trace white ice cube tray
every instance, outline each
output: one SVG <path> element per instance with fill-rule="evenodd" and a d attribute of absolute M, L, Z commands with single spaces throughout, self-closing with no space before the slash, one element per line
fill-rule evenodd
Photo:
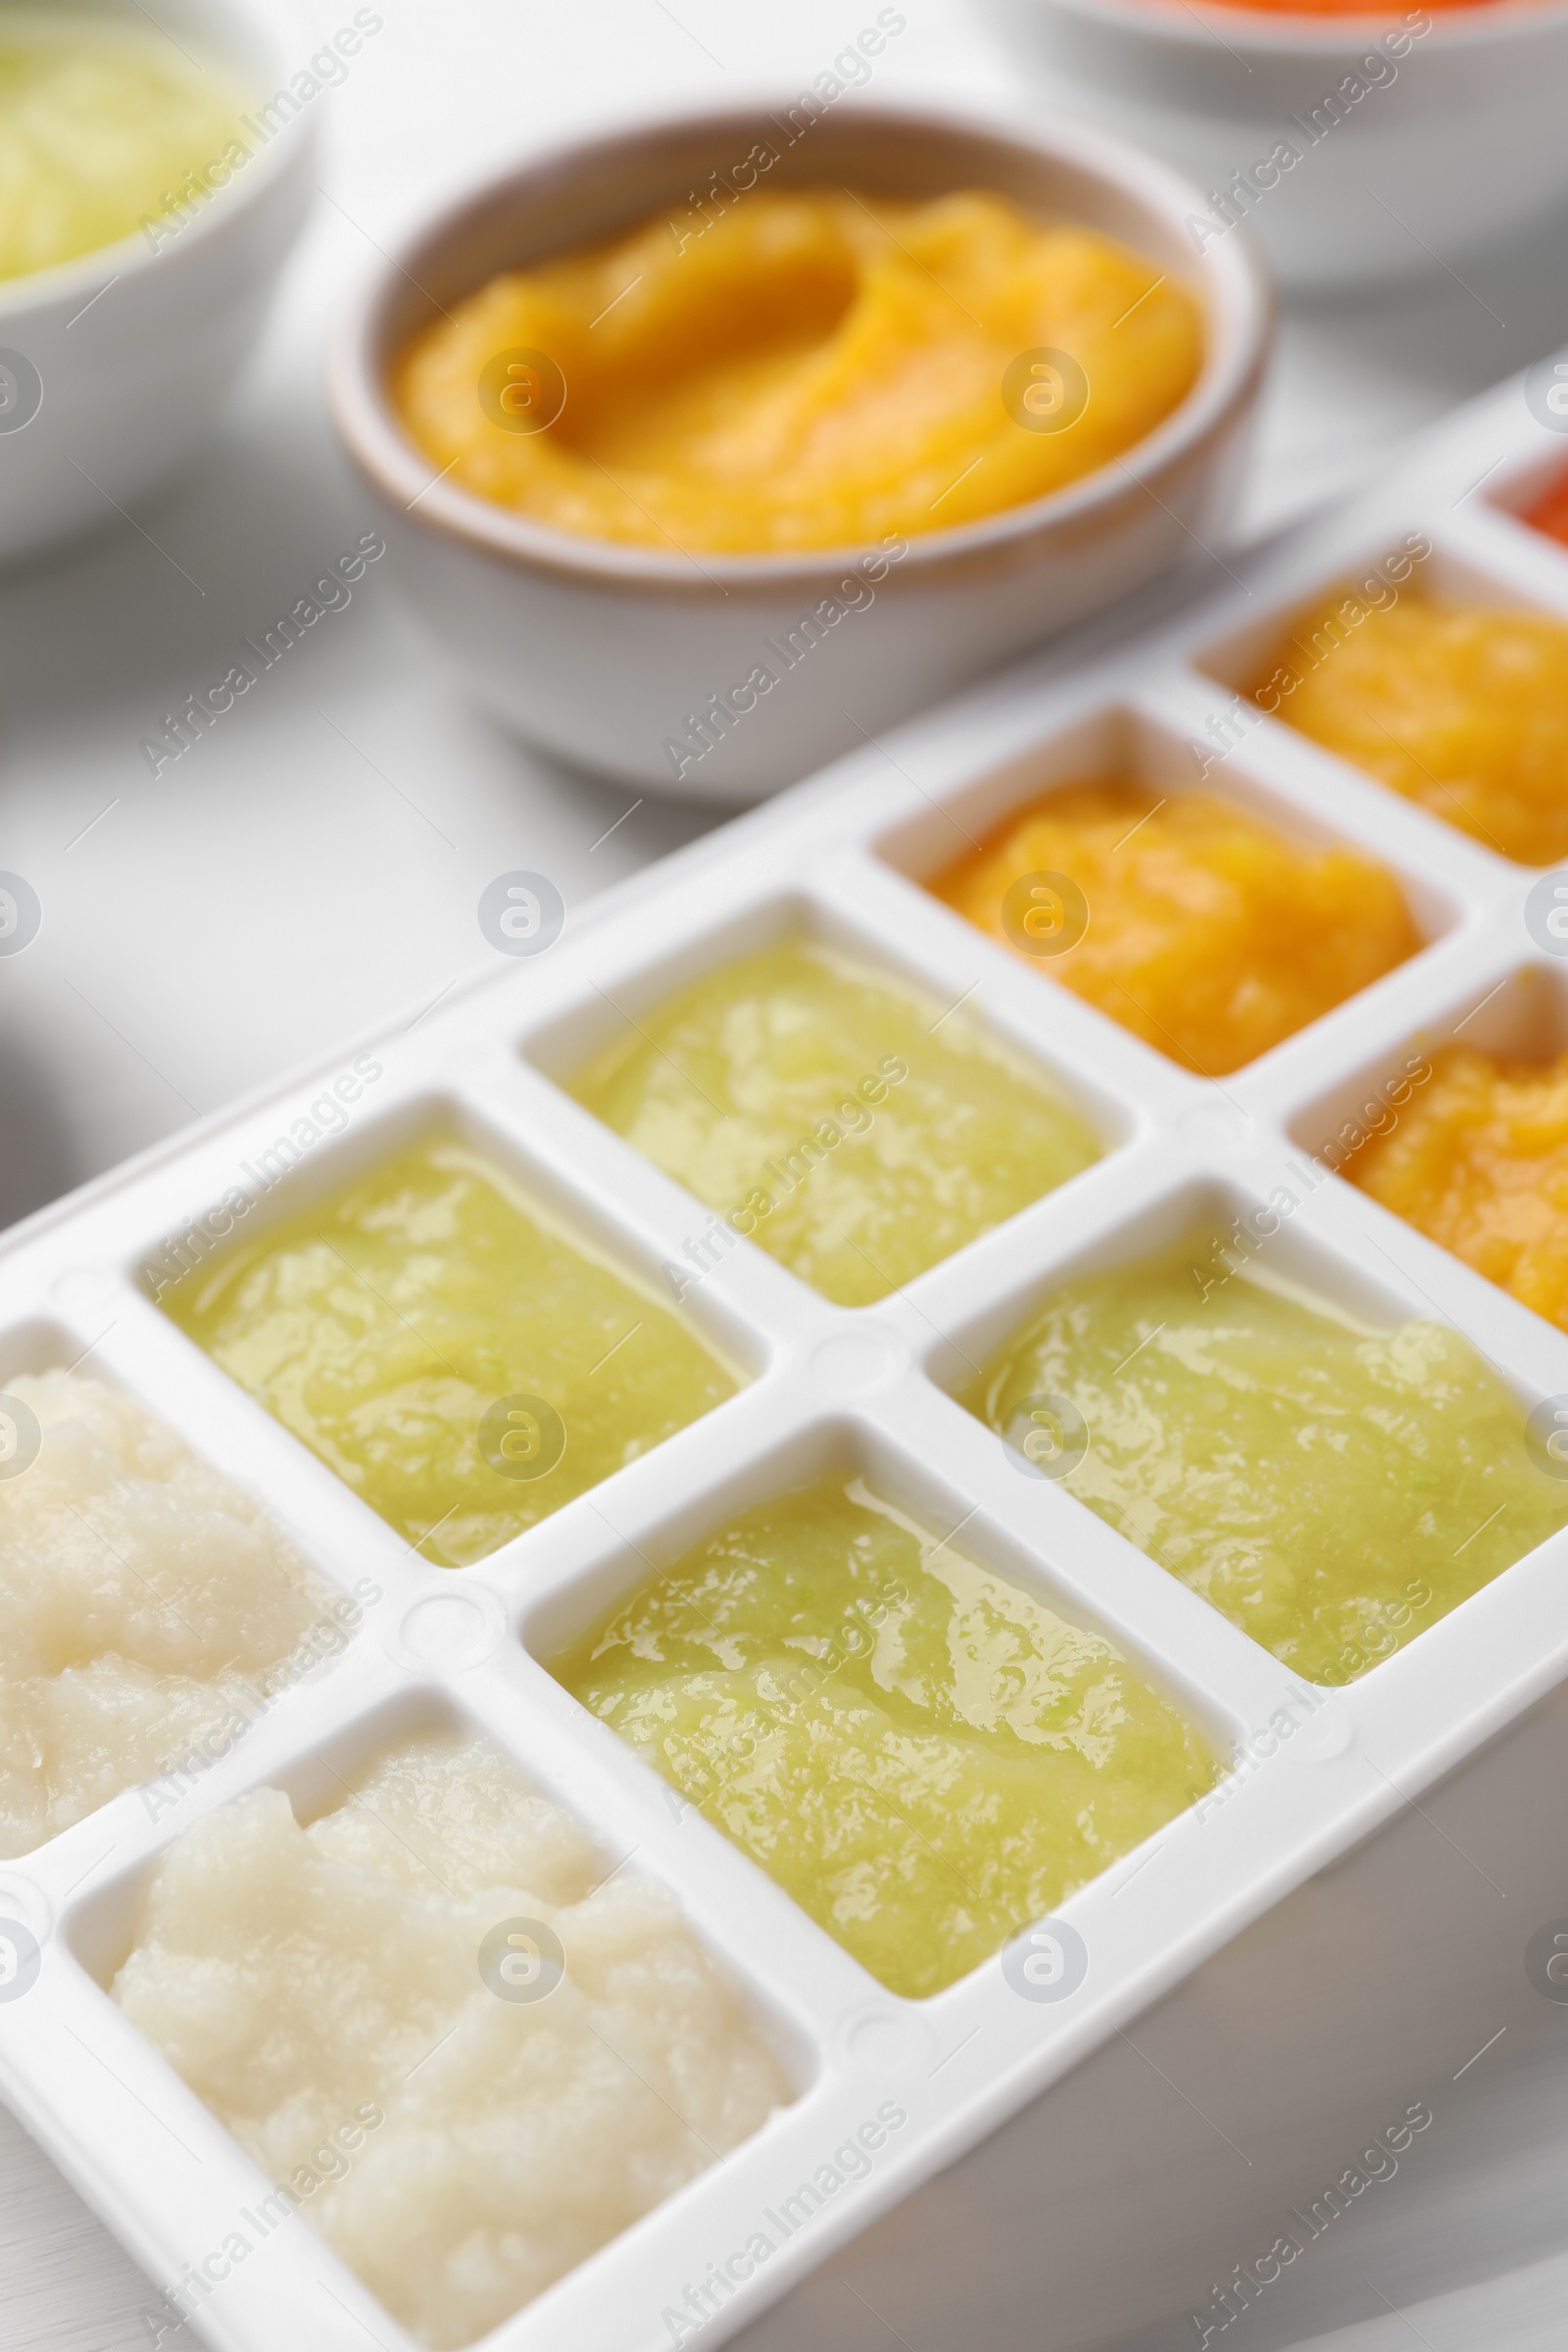
<path fill-rule="evenodd" d="M 1189 744 L 1234 708 L 1231 680 L 1302 602 L 1417 533 L 1433 548 L 1415 576 L 1429 590 L 1568 615 L 1568 554 L 1514 518 L 1568 456 L 1514 380 L 1426 437 L 1377 490 L 1244 563 L 1215 598 L 1064 680 L 1002 679 L 590 904 L 544 955 L 495 965 L 436 1006 L 135 1160 L 18 1229 L 4 1249 L 0 1378 L 77 1360 L 136 1394 L 225 1473 L 262 1494 L 335 1587 L 370 1578 L 384 1594 L 339 1661 L 278 1699 L 232 1751 L 157 1814 L 132 1790 L 0 1874 L 0 1909 L 43 1946 L 37 1982 L 0 2004 L 0 2081 L 8 2100 L 159 2286 L 183 2279 L 239 2229 L 271 2186 L 106 1993 L 154 1859 L 191 1820 L 266 1782 L 319 1809 L 348 1774 L 405 1729 L 445 1719 L 485 1734 L 616 1854 L 671 1886 L 775 2043 L 799 2094 L 756 2135 L 514 2317 L 489 2340 L 511 2352 L 651 2352 L 735 2333 L 872 2221 L 979 2143 L 1303 1880 L 1341 1856 L 1551 1689 L 1568 1668 L 1568 1531 L 1544 1545 L 1350 1688 L 1316 1693 L 1053 1481 L 1033 1476 L 950 1394 L 1054 1284 L 1293 1190 L 1300 1201 L 1266 1245 L 1278 1269 L 1372 1318 L 1444 1317 L 1490 1357 L 1526 1406 L 1568 1390 L 1568 1340 L 1340 1179 L 1305 1177 L 1313 1152 L 1414 1051 L 1452 1036 L 1527 1052 L 1568 1043 L 1568 974 L 1526 934 L 1524 901 L 1541 874 L 1509 863 L 1266 718 L 1248 725 L 1205 780 L 1294 835 L 1358 844 L 1399 874 L 1428 946 L 1407 963 L 1222 1084 L 1196 1079 L 937 903 L 916 881 L 1052 780 L 1132 771 L 1175 794 L 1199 781 Z M 836 1309 L 750 1243 L 723 1251 L 681 1309 L 751 1376 L 735 1397 L 468 1570 L 430 1567 L 156 1307 L 140 1270 L 292 1133 L 302 1154 L 243 1228 L 331 1189 L 437 1117 L 458 1123 L 648 1285 L 712 1223 L 709 1212 L 559 1090 L 552 1078 L 695 973 L 803 922 L 956 1005 L 1030 1054 L 1103 1135 L 1102 1161 L 869 1310 Z M 999 1957 L 924 2003 L 897 1999 L 556 1684 L 540 1662 L 660 1564 L 766 1494 L 846 1462 L 967 1551 L 1110 1635 L 1239 1761 L 1228 1800 L 1190 1811 L 1062 1906 L 1089 1967 L 1066 1998 L 1026 1998 Z M 265 2238 L 199 2306 L 195 2331 L 225 2352 L 355 2352 L 412 2342 L 303 2219 Z M 345 1133 L 308 1144 L 299 1122 L 361 1055 Z M 868 2126 L 869 2165 L 832 2162 Z"/>

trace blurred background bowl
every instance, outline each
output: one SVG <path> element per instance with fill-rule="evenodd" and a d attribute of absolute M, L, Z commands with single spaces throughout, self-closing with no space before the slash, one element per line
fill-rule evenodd
<path fill-rule="evenodd" d="M 310 207 L 315 124 L 287 88 L 307 59 L 283 54 L 266 0 L 160 0 L 156 25 L 191 53 L 228 68 L 251 115 L 270 134 L 202 205 L 154 246 L 143 230 L 58 266 L 0 282 L 0 564 L 120 519 L 118 507 L 159 486 L 197 457 L 219 427 L 222 401 L 259 334 L 276 279 Z M 53 0 L 51 16 L 119 17 L 145 30 L 148 13 L 108 0 Z M 193 171 L 216 159 L 191 156 Z"/>
<path fill-rule="evenodd" d="M 1286 283 L 1339 287 L 1430 271 L 1493 245 L 1568 198 L 1568 7 L 1563 0 L 1494 0 L 1480 6 L 1348 16 L 1280 12 L 1184 0 L 982 0 L 988 17 L 1036 77 L 1041 99 L 1140 142 L 1197 180 L 1205 194 L 1191 235 L 1208 251 L 1230 217 L 1245 216 Z"/>
<path fill-rule="evenodd" d="M 784 637 L 863 560 L 865 549 L 696 557 L 560 533 L 441 478 L 404 431 L 387 395 L 388 367 L 414 332 L 491 276 L 627 228 L 778 134 L 788 101 L 670 120 L 575 144 L 483 183 L 418 227 L 378 266 L 337 339 L 330 371 L 334 413 L 350 451 L 377 496 L 398 581 L 483 703 L 513 728 L 576 764 L 661 792 L 741 805 L 774 790 L 1177 564 L 1225 525 L 1269 343 L 1273 309 L 1265 277 L 1245 231 L 1198 254 L 1184 223 L 1198 193 L 1161 165 L 1079 125 L 1004 123 L 927 108 L 861 105 L 823 115 L 777 158 L 768 185 L 844 184 L 910 200 L 976 186 L 1001 192 L 1031 212 L 1080 221 L 1125 242 L 1191 286 L 1204 314 L 1205 362 L 1189 396 L 1124 458 L 1051 495 L 954 528 L 914 535 L 874 595 L 812 647 L 804 678 L 785 678 L 687 774 L 677 777 L 666 746 L 710 698 L 746 679 L 768 637 Z"/>

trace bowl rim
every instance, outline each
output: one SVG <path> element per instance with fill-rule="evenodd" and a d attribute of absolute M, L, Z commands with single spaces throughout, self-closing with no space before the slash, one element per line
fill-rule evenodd
<path fill-rule="evenodd" d="M 43 269 L 0 279 L 0 329 L 7 329 L 30 313 L 48 313 L 108 279 L 136 280 L 163 263 L 205 247 L 215 235 L 223 234 L 265 198 L 277 178 L 289 170 L 303 144 L 315 138 L 318 123 L 303 106 L 259 149 L 253 149 L 242 173 L 232 173 L 186 225 L 172 251 L 150 247 L 138 226 L 114 241 Z M 259 0 L 203 0 L 190 11 L 212 27 L 212 53 L 233 67 L 237 24 L 259 51 L 265 49 L 283 82 L 288 78 L 276 19 Z M 89 18 L 123 17 L 128 24 L 136 24 L 134 0 L 88 0 L 74 13 Z M 256 106 L 270 102 L 258 96 Z"/>
<path fill-rule="evenodd" d="M 1403 16 L 1391 24 L 1388 11 L 1369 6 L 1340 13 L 1301 7 L 1252 7 L 1244 0 L 1029 0 L 1041 10 L 1082 16 L 1136 35 L 1155 34 L 1170 46 L 1197 47 L 1230 32 L 1232 44 L 1266 56 L 1295 55 L 1316 58 L 1326 52 L 1361 52 L 1392 34 L 1409 30 Z M 1568 24 L 1568 0 L 1459 0 L 1459 5 L 1407 9 L 1405 16 L 1427 15 L 1430 25 L 1418 38 L 1440 35 L 1450 48 L 1528 38 L 1530 31 Z"/>
<path fill-rule="evenodd" d="M 496 562 L 607 589 L 645 589 L 710 599 L 825 583 L 867 556 L 866 544 L 755 554 L 655 549 L 555 529 L 438 476 L 393 412 L 379 356 L 385 308 L 416 270 L 422 254 L 512 189 L 521 199 L 537 181 L 586 173 L 640 147 L 677 136 L 755 135 L 784 99 L 769 91 L 726 105 L 642 113 L 604 132 L 572 136 L 478 174 L 457 193 L 421 212 L 368 270 L 328 344 L 329 407 L 350 456 L 372 488 L 417 526 Z M 1081 527 L 1193 458 L 1254 389 L 1271 342 L 1276 300 L 1260 251 L 1244 227 L 1192 258 L 1192 282 L 1202 287 L 1209 313 L 1207 344 L 1198 377 L 1177 408 L 1124 453 L 1058 490 L 966 523 L 910 535 L 886 586 L 906 588 L 926 574 L 1000 556 L 1058 526 Z M 963 136 L 1055 161 L 1100 177 L 1175 237 L 1204 200 L 1185 176 L 1112 134 L 1067 120 L 917 100 L 863 101 L 842 112 L 840 122 L 889 123 Z"/>

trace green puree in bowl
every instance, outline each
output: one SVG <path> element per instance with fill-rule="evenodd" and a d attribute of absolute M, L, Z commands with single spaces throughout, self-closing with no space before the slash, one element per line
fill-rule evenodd
<path fill-rule="evenodd" d="M 1206 1232 L 1164 1253 L 1066 1286 L 1007 1340 L 961 1400 L 1045 1469 L 1060 1463 L 1064 1487 L 1301 1676 L 1322 1684 L 1348 1684 L 1438 1620 L 1568 1521 L 1568 1486 L 1538 1470 L 1526 1446 L 1523 1410 L 1478 1353 L 1452 1328 L 1423 1319 L 1381 1330 L 1355 1322 L 1322 1298 L 1223 1266 Z"/>
<path fill-rule="evenodd" d="M 50 268 L 108 245 L 193 200 L 188 174 L 244 161 L 251 143 L 241 134 L 239 90 L 216 62 L 192 57 L 136 16 L 0 7 L 0 281 Z"/>
<path fill-rule="evenodd" d="M 942 1990 L 1207 1791 L 1222 1770 L 1217 1753 L 1103 1634 L 1086 1629 L 915 1524 L 860 1480 L 837 1476 L 756 1506 L 640 1589 L 550 1669 L 576 1697 L 630 1743 L 895 1993 L 917 1998 Z"/>
<path fill-rule="evenodd" d="M 560 1222 L 496 1161 L 447 1130 L 437 1128 L 335 1193 L 276 1221 L 168 1291 L 162 1302 L 175 1322 L 432 1563 L 460 1567 L 484 1556 L 731 1396 L 739 1379 L 674 1313 Z"/>

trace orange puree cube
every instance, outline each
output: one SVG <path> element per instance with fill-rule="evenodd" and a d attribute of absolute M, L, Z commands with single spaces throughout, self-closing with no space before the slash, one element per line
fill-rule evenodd
<path fill-rule="evenodd" d="M 1406 594 L 1373 609 L 1353 595 L 1339 593 L 1296 624 L 1250 691 L 1264 709 L 1414 803 L 1509 858 L 1530 865 L 1552 864 L 1568 855 L 1568 625 L 1536 612 L 1441 604 Z"/>
<path fill-rule="evenodd" d="M 1348 848 L 1306 848 L 1217 797 L 1192 791 L 1162 798 L 1142 783 L 1102 782 L 1066 786 L 1013 814 L 982 847 L 927 885 L 943 900 L 1142 1038 L 1202 1076 L 1233 1072 L 1401 962 L 1422 946 L 1396 879 L 1380 863 Z M 1028 876 L 1066 876 L 1087 903 L 1087 929 L 1060 953 L 1036 956 L 1019 943 L 1015 898 L 1004 916 L 1006 893 Z"/>
<path fill-rule="evenodd" d="M 1542 498 L 1524 514 L 1522 519 L 1534 528 L 1568 545 L 1568 472 L 1565 472 Z"/>
<path fill-rule="evenodd" d="M 1558 1327 L 1568 1331 L 1568 1054 L 1548 1065 L 1501 1059 L 1484 1052 L 1454 1047 L 1431 1056 L 1434 1074 L 1386 1134 L 1371 1138 L 1342 1171 L 1368 1194 Z"/>

